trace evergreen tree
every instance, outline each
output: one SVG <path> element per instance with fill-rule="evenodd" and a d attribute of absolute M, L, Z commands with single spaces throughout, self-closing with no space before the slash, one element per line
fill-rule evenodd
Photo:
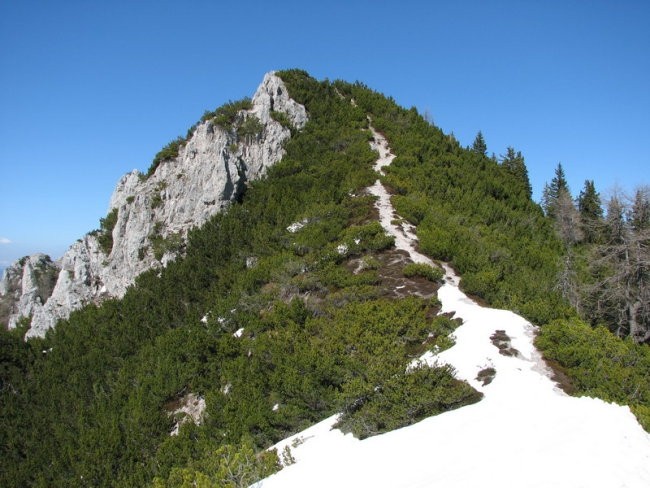
<path fill-rule="evenodd" d="M 542 206 L 547 216 L 555 217 L 555 214 L 558 200 L 563 193 L 565 193 L 570 196 L 570 190 L 561 163 L 560 162 L 555 170 L 555 175 L 551 181 L 550 185 L 546 184 L 543 191 L 542 202 Z"/>
<path fill-rule="evenodd" d="M 501 157 L 501 162 L 504 168 L 519 179 L 524 187 L 529 199 L 532 195 L 532 188 L 529 180 L 528 173 L 523 156 L 520 151 L 515 152 L 514 147 L 508 147 L 507 150 L 506 155 Z"/>
<path fill-rule="evenodd" d="M 485 156 L 487 152 L 487 146 L 481 131 L 480 130 L 477 134 L 472 146 L 472 150 L 477 153 L 482 155 Z"/>
<path fill-rule="evenodd" d="M 578 198 L 578 209 L 580 213 L 580 217 L 581 225 L 584 236 L 586 242 L 594 243 L 598 237 L 598 227 L 602 221 L 603 217 L 603 211 L 600 196 L 596 190 L 593 180 L 586 180 L 583 188 Z"/>
<path fill-rule="evenodd" d="M 636 190 L 631 213 L 631 224 L 634 231 L 639 232 L 650 228 L 650 188 L 646 187 Z"/>

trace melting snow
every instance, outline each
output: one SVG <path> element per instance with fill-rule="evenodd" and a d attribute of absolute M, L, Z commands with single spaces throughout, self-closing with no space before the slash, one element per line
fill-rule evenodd
<path fill-rule="evenodd" d="M 414 425 L 360 441 L 333 428 L 338 416 L 333 416 L 277 444 L 278 453 L 288 445 L 296 462 L 260 483 L 263 488 L 355 486 L 383 488 L 422 488 L 426 487 L 461 488 L 475 487 L 578 488 L 649 487 L 650 483 L 650 437 L 636 421 L 629 408 L 586 397 L 574 398 L 562 393 L 549 378 L 548 371 L 533 344 L 534 326 L 512 312 L 481 307 L 468 298 L 458 287 L 459 278 L 445 265 L 446 283 L 438 292 L 443 313 L 452 312 L 464 322 L 454 333 L 456 345 L 438 354 L 427 353 L 420 360 L 428 364 L 449 363 L 456 369 L 458 376 L 486 395 L 481 402 L 423 420 Z M 382 226 L 395 238 L 397 248 L 407 250 L 413 261 L 433 264 L 430 259 L 415 250 L 413 228 L 399 229 L 391 223 L 395 218 L 389 195 L 378 180 L 369 191 L 377 196 Z M 497 329 L 504 331 L 520 354 L 504 357 L 490 339 Z M 393 159 L 386 140 L 374 130 L 373 149 L 379 150 L 380 158 L 375 168 L 378 172 Z M 494 380 L 485 386 L 477 378 L 479 372 L 488 367 L 496 369 Z"/>
<path fill-rule="evenodd" d="M 310 221 L 306 218 L 298 222 L 293 223 L 287 227 L 287 231 L 291 233 L 295 233 L 302 228 Z"/>

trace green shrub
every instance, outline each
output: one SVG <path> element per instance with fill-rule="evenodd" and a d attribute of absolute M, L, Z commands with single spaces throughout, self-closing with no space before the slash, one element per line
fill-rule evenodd
<path fill-rule="evenodd" d="M 106 217 L 100 219 L 100 228 L 96 235 L 101 249 L 104 254 L 108 255 L 111 253 L 113 245 L 113 238 L 112 233 L 118 219 L 118 208 L 113 208 Z"/>
<path fill-rule="evenodd" d="M 569 376 L 577 394 L 596 397 L 609 401 L 629 405 L 641 424 L 648 430 L 650 426 L 649 418 L 650 408 L 650 349 L 645 345 L 636 344 L 630 339 L 624 340 L 617 337 L 603 327 L 592 328 L 577 318 L 567 320 L 557 320 L 541 328 L 536 344 L 546 358 L 556 361 Z"/>
<path fill-rule="evenodd" d="M 206 111 L 200 120 L 205 121 L 210 121 L 226 130 L 231 130 L 236 122 L 238 115 L 241 110 L 250 110 L 252 107 L 252 103 L 250 98 L 247 97 L 237 101 L 230 101 L 213 111 Z"/>
<path fill-rule="evenodd" d="M 154 156 L 152 163 L 147 171 L 146 178 L 152 175 L 160 164 L 161 163 L 178 157 L 180 147 L 185 144 L 187 140 L 180 136 L 175 139 L 171 141 L 162 149 Z"/>
<path fill-rule="evenodd" d="M 161 206 L 163 202 L 163 198 L 161 194 L 160 193 L 156 193 L 152 196 L 151 201 L 151 209 L 155 209 Z"/>
<path fill-rule="evenodd" d="M 194 487 L 217 488 L 246 488 L 281 469 L 281 465 L 276 450 L 255 453 L 253 445 L 249 442 L 245 442 L 239 445 L 224 445 L 212 451 L 208 451 L 199 459 L 192 462 L 189 466 L 182 468 L 174 467 L 167 478 L 156 477 L 152 484 L 152 488 L 177 488 Z"/>
<path fill-rule="evenodd" d="M 165 238 L 158 234 L 154 234 L 151 238 L 151 244 L 155 259 L 160 261 L 166 252 L 175 253 L 180 251 L 183 245 L 183 239 L 181 233 L 174 233 Z"/>
<path fill-rule="evenodd" d="M 409 263 L 404 267 L 403 272 L 404 276 L 409 277 L 414 277 L 416 276 L 425 278 L 433 282 L 441 282 L 444 277 L 444 273 L 442 269 L 438 267 L 433 267 L 427 264 L 421 263 Z"/>
<path fill-rule="evenodd" d="M 271 111 L 270 114 L 272 119 L 280 123 L 284 127 L 288 129 L 293 133 L 295 129 L 291 121 L 287 115 L 283 112 L 275 111 Z"/>
<path fill-rule="evenodd" d="M 421 366 L 410 371 L 392 377 L 378 385 L 367 384 L 361 392 L 355 390 L 353 399 L 348 399 L 347 405 L 337 425 L 343 432 L 352 432 L 357 438 L 362 439 L 413 424 L 425 418 L 477 402 L 482 398 L 482 394 L 476 391 L 468 384 L 455 378 L 451 366 L 432 368 Z"/>
<path fill-rule="evenodd" d="M 260 120 L 256 116 L 252 115 L 248 115 L 245 119 L 237 128 L 237 133 L 238 137 L 243 139 L 249 143 L 253 140 L 261 136 L 264 126 Z"/>

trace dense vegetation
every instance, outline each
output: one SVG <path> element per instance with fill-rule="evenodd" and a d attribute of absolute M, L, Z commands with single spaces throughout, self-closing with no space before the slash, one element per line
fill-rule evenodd
<path fill-rule="evenodd" d="M 639 187 L 631 198 L 624 195 L 619 191 L 614 191 L 605 206 L 607 211 L 603 213 L 603 204 L 592 180 L 586 180 L 583 189 L 575 200 L 572 196 L 560 163 L 551 182 L 545 186 L 542 202 L 546 213 L 552 221 L 564 247 L 564 254 L 557 283 L 563 295 L 586 321 L 595 326 L 603 325 L 620 337 L 629 337 L 637 343 L 650 343 L 650 187 Z"/>
<path fill-rule="evenodd" d="M 367 116 L 388 139 L 397 157 L 384 180 L 398 195 L 393 199 L 400 214 L 417 226 L 422 252 L 449 261 L 462 273 L 465 290 L 493 304 L 517 310 L 539 324 L 554 321 L 539 341 L 549 356 L 566 365 L 573 354 L 559 347 L 568 341 L 582 345 L 591 330 L 577 328 L 567 340 L 560 324 L 576 321 L 576 313 L 555 285 L 564 246 L 551 221 L 532 200 L 521 153 L 510 152 L 507 164 L 487 157 L 483 137 L 469 150 L 420 117 L 415 109 L 407 110 L 358 83 L 317 81 L 300 71 L 281 72 L 292 97 L 307 107 L 311 121 L 286 144 L 286 158 L 270 169 L 266 178 L 251 184 L 243 200 L 191 233 L 183 257 L 162 270 L 143 273 L 122 300 L 113 300 L 75 312 L 44 338 L 23 342 L 20 330 L 0 332 L 0 456 L 0 486 L 239 486 L 276 468 L 277 457 L 257 458 L 252 454 L 334 412 L 342 411 L 341 427 L 363 437 L 413 423 L 417 419 L 479 400 L 476 391 L 454 379 L 450 368 L 406 370 L 410 361 L 428 349 L 448 347 L 455 322 L 437 314 L 440 304 L 434 299 L 390 299 L 382 290 L 378 257 L 393 245 L 374 217 L 373 200 L 361 192 L 375 180 Z M 584 380 L 576 381 L 578 391 L 634 404 L 637 412 L 647 415 L 649 387 L 634 374 L 625 385 L 608 384 L 605 394 Z M 184 423 L 177 436 L 169 436 L 175 422 L 171 407 L 192 391 L 207 400 L 203 424 Z M 608 372 L 608 361 L 624 366 L 647 364 L 647 357 L 634 352 L 618 363 L 620 340 L 610 335 L 595 345 L 604 353 L 598 364 Z M 205 115 L 220 124 L 232 124 L 234 108 L 230 106 Z M 410 266 L 403 274 L 438 280 L 436 270 Z M 349 265 L 353 259 L 370 264 L 354 272 Z M 255 137 L 254 119 L 240 137 Z M 569 373 L 580 379 L 581 356 Z M 242 472 L 241 480 L 228 478 L 224 472 Z"/>
<path fill-rule="evenodd" d="M 629 340 L 620 340 L 603 327 L 593 328 L 578 319 L 567 320 L 559 320 L 546 325 L 542 329 L 536 343 L 545 353 L 546 357 L 558 362 L 570 379 L 570 383 L 566 386 L 571 393 L 597 397 L 605 400 L 622 404 L 628 404 L 646 430 L 650 431 L 650 347 L 636 344 Z"/>

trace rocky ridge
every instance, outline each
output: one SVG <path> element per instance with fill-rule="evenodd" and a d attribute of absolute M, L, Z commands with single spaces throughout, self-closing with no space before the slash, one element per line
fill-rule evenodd
<path fill-rule="evenodd" d="M 281 159 L 284 154 L 283 145 L 291 136 L 290 128 L 273 119 L 273 113 L 281 112 L 292 126 L 299 130 L 306 124 L 307 116 L 305 108 L 290 98 L 283 81 L 272 72 L 266 75 L 251 101 L 251 109 L 238 111 L 233 127 L 224 128 L 209 120 L 198 123 L 190 136 L 179 148 L 177 156 L 161 162 L 152 174 L 146 175 L 136 170 L 123 176 L 111 196 L 107 220 L 111 222 L 108 228 L 86 234 L 69 248 L 60 260 L 54 263 L 45 255 L 36 255 L 24 258 L 7 268 L 0 284 L 0 320 L 14 329 L 24 317 L 31 317 L 31 325 L 25 337 L 42 336 L 61 319 L 67 318 L 71 312 L 91 303 L 97 303 L 108 297 L 121 297 L 139 274 L 150 269 L 164 266 L 181 252 L 189 230 L 202 224 L 240 197 L 247 183 L 264 175 L 267 168 Z M 238 134 L 237 127 L 255 117 L 252 125 L 256 130 L 243 136 Z M 41 284 L 43 274 L 51 277 L 51 285 Z M 47 269 L 46 273 L 36 270 Z"/>

